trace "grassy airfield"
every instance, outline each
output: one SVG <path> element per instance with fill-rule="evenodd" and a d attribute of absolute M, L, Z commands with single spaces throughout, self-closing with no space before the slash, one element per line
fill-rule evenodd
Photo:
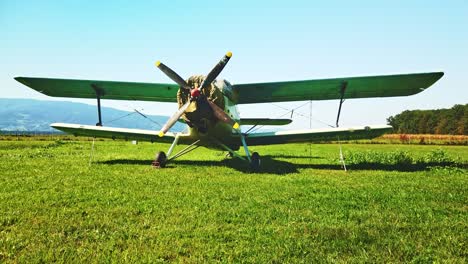
<path fill-rule="evenodd" d="M 251 148 L 262 155 L 263 172 L 250 174 L 247 164 L 235 159 L 225 159 L 224 153 L 200 148 L 176 161 L 165 169 L 154 169 L 149 165 L 157 150 L 167 151 L 169 145 L 144 143 L 136 145 L 122 141 L 96 141 L 94 154 L 90 165 L 91 141 L 66 137 L 0 140 L 0 262 L 132 262 L 277 262 L 430 262 L 434 261 L 466 263 L 468 256 L 468 146 L 439 146 L 392 144 L 343 144 L 343 150 L 347 158 L 349 172 L 343 172 L 338 161 L 339 145 L 325 144 L 309 145 L 283 145 Z"/>

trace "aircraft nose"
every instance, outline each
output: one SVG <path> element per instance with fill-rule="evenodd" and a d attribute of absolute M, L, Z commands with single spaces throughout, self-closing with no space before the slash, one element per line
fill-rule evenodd
<path fill-rule="evenodd" d="M 194 98 L 198 98 L 200 95 L 200 90 L 198 89 L 192 89 L 190 93 L 191 93 L 191 97 Z"/>

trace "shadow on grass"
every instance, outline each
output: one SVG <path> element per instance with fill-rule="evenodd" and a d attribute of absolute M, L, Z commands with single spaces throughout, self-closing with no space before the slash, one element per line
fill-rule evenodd
<path fill-rule="evenodd" d="M 300 169 L 336 170 L 343 170 L 341 164 L 315 164 L 293 163 L 275 159 L 279 156 L 261 156 L 261 168 L 257 171 L 253 171 L 247 162 L 239 159 L 226 159 L 219 161 L 206 161 L 184 160 L 173 160 L 167 164 L 166 169 L 171 169 L 176 167 L 179 165 L 213 167 L 230 167 L 240 172 L 249 173 L 275 174 L 280 175 L 294 173 L 298 173 Z M 436 167 L 468 169 L 468 164 L 464 164 L 441 162 L 431 162 L 429 163 L 403 164 L 364 163 L 347 164 L 347 170 L 373 170 L 392 171 L 409 172 L 424 171 Z M 115 160 L 111 160 L 98 162 L 96 163 L 112 165 L 120 164 L 141 165 L 150 165 L 153 160 L 117 159 Z M 316 159 L 320 157 L 312 157 Z"/>
<path fill-rule="evenodd" d="M 261 169 L 257 171 L 253 171 L 249 166 L 248 162 L 235 158 L 231 159 L 226 159 L 219 161 L 210 161 L 188 160 L 175 160 L 171 161 L 167 164 L 165 169 L 171 169 L 177 167 L 178 165 L 212 167 L 230 167 L 238 171 L 246 173 L 255 173 L 276 174 L 280 175 L 282 174 L 297 173 L 301 165 L 297 166 L 298 165 L 288 162 L 284 161 L 276 160 L 269 156 L 261 157 Z M 116 165 L 118 164 L 141 165 L 151 165 L 152 160 L 119 159 L 118 159 L 115 160 L 99 161 L 98 164 Z"/>
<path fill-rule="evenodd" d="M 295 155 L 277 154 L 273 154 L 275 155 L 268 155 L 264 157 L 279 158 L 294 159 L 323 159 L 323 157 L 317 156 L 313 156 Z M 264 156 L 262 156 L 263 159 Z"/>

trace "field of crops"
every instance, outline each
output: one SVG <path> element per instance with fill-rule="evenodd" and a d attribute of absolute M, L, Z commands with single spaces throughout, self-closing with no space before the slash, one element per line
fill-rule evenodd
<path fill-rule="evenodd" d="M 91 158 L 91 141 L 62 137 L 41 137 L 0 139 L 0 262 L 160 262 L 169 261 L 194 263 L 205 262 L 342 262 L 445 262 L 466 263 L 468 255 L 468 146 L 392 144 L 342 144 L 348 171 L 344 171 L 339 161 L 339 144 L 298 144 L 252 148 L 262 155 L 262 171 L 253 174 L 246 164 L 236 159 L 225 158 L 225 153 L 200 148 L 162 169 L 154 169 L 150 165 L 157 150 L 167 151 L 169 144 L 134 143 L 122 141 L 96 141 Z"/>
<path fill-rule="evenodd" d="M 416 134 L 386 134 L 378 138 L 373 140 L 374 142 L 391 143 L 416 144 L 420 144 L 422 145 L 426 144 L 441 145 L 468 145 L 468 135 L 438 135 Z"/>

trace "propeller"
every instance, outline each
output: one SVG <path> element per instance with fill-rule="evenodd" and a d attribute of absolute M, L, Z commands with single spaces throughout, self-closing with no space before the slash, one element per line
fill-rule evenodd
<path fill-rule="evenodd" d="M 158 135 L 160 136 L 158 137 L 163 137 L 166 132 L 175 124 L 186 110 L 190 104 L 192 102 L 189 100 L 171 116 L 171 117 L 165 124 L 160 131 Z"/>
<path fill-rule="evenodd" d="M 229 60 L 232 56 L 232 52 L 227 52 L 221 60 L 215 66 L 209 73 L 203 81 L 199 87 L 192 89 L 191 88 L 184 79 L 171 69 L 159 61 L 156 62 L 156 66 L 171 79 L 178 84 L 182 88 L 190 90 L 191 98 L 175 113 L 172 116 L 161 129 L 158 135 L 161 137 L 170 129 L 185 112 L 190 104 L 192 102 L 199 99 L 202 93 L 202 89 L 205 88 L 212 83 L 224 68 Z M 225 111 L 209 99 L 206 99 L 210 106 L 213 111 L 214 116 L 219 120 L 226 123 L 231 125 L 235 129 L 239 129 L 239 124 L 232 119 Z"/>
<path fill-rule="evenodd" d="M 206 88 L 206 86 L 213 82 L 219 74 L 224 68 L 225 66 L 232 56 L 232 54 L 231 52 L 227 52 L 225 55 L 218 63 L 210 72 L 203 81 L 201 85 L 200 84 L 200 89 Z"/>
<path fill-rule="evenodd" d="M 239 124 L 232 119 L 226 112 L 217 105 L 211 101 L 209 100 L 207 100 L 213 111 L 213 113 L 217 119 L 218 119 L 223 122 L 230 124 L 234 129 L 238 129 L 239 128 Z"/>
<path fill-rule="evenodd" d="M 190 90 L 190 86 L 186 83 L 186 81 L 175 72 L 171 69 L 159 61 L 158 61 L 154 64 L 171 79 L 179 85 L 179 86 L 184 88 Z"/>

